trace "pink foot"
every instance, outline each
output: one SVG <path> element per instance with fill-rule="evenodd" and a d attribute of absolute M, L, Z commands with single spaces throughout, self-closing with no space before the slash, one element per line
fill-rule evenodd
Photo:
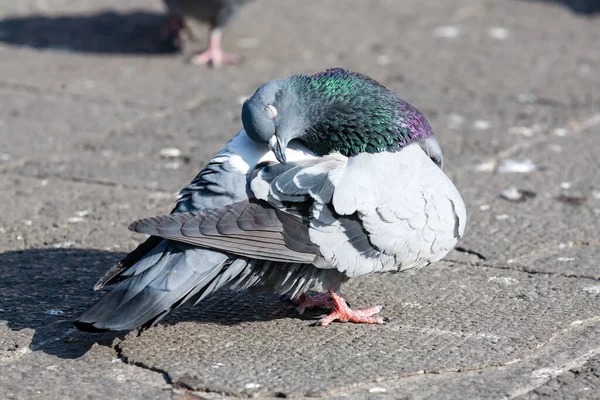
<path fill-rule="evenodd" d="M 372 324 L 382 324 L 388 320 L 382 317 L 373 317 L 373 315 L 378 313 L 382 310 L 383 306 L 376 306 L 362 310 L 352 310 L 341 296 L 331 290 L 329 293 L 330 297 L 333 302 L 333 311 L 328 315 L 324 316 L 314 324 L 321 326 L 325 326 L 336 320 L 343 322 L 365 323 Z"/>
<path fill-rule="evenodd" d="M 240 57 L 234 54 L 224 53 L 221 48 L 221 32 L 219 29 L 213 28 L 210 35 L 209 46 L 205 51 L 192 57 L 190 61 L 194 64 L 206 65 L 210 63 L 214 67 L 219 67 L 224 64 L 234 64 L 240 61 Z"/>
<path fill-rule="evenodd" d="M 331 309 L 334 305 L 331 299 L 331 295 L 328 293 L 322 293 L 312 296 L 308 296 L 305 292 L 295 302 L 298 306 L 295 310 L 301 315 L 304 313 L 306 309 L 319 308 L 326 308 Z"/>
<path fill-rule="evenodd" d="M 209 47 L 208 49 L 201 53 L 196 55 L 191 58 L 191 63 L 199 65 L 206 65 L 210 64 L 214 67 L 219 67 L 224 64 L 234 64 L 239 63 L 240 57 L 234 54 L 230 54 L 222 52 L 220 48 L 213 48 Z"/>

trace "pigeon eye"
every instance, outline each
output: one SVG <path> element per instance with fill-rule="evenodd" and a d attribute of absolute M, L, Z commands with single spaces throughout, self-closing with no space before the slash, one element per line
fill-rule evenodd
<path fill-rule="evenodd" d="M 277 109 L 272 105 L 266 105 L 264 109 L 266 114 L 269 119 L 274 119 L 276 116 L 277 118 L 278 113 Z"/>

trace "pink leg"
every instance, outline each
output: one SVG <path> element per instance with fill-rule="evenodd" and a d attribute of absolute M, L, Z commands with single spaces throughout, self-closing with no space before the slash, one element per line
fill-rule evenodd
<path fill-rule="evenodd" d="M 328 292 L 333 302 L 333 311 L 328 315 L 324 316 L 316 322 L 316 325 L 325 326 L 336 320 L 343 322 L 368 323 L 371 324 L 383 324 L 387 320 L 382 317 L 373 317 L 373 315 L 378 313 L 382 310 L 383 306 L 376 306 L 362 310 L 352 310 L 340 295 L 332 291 Z"/>
<path fill-rule="evenodd" d="M 311 297 L 304 293 L 298 298 L 296 311 L 301 315 L 305 312 L 306 309 L 317 308 L 333 308 L 333 303 L 331 297 L 329 293 L 322 293 L 315 295 Z"/>
<path fill-rule="evenodd" d="M 209 44 L 208 48 L 203 52 L 192 57 L 190 61 L 194 64 L 206 65 L 210 63 L 215 67 L 219 67 L 223 64 L 236 64 L 239 60 L 239 55 L 224 53 L 221 48 L 221 31 L 218 29 L 213 29 L 211 32 Z"/>

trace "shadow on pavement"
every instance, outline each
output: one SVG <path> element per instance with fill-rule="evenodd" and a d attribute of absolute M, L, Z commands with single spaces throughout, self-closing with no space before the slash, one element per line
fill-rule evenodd
<path fill-rule="evenodd" d="M 17 46 L 32 47 L 37 49 L 64 52 L 74 52 L 116 54 L 153 54 L 170 53 L 178 50 L 171 40 L 162 40 L 160 36 L 162 28 L 166 18 L 165 14 L 143 11 L 128 13 L 118 13 L 109 11 L 87 15 L 83 14 L 57 16 L 35 15 L 15 17 L 8 17 L 0 20 L 0 42 Z"/>
<path fill-rule="evenodd" d="M 30 348 L 63 358 L 78 358 L 85 354 L 94 343 L 111 347 L 116 338 L 123 339 L 127 332 L 90 333 L 77 331 L 73 325 L 74 320 L 88 307 L 101 297 L 102 292 L 94 292 L 92 288 L 97 279 L 112 265 L 126 254 L 92 249 L 31 249 L 20 251 L 13 251 L 0 254 L 0 322 L 7 321 L 9 328 L 15 331 L 29 328 L 34 331 Z M 183 308 L 167 316 L 160 324 L 173 324 L 183 321 L 199 321 L 203 323 L 236 324 L 241 322 L 295 317 L 294 306 L 280 300 L 279 296 L 221 291 L 192 308 Z"/>
<path fill-rule="evenodd" d="M 526 0 L 529 1 L 534 1 L 552 3 L 556 3 L 568 7 L 572 11 L 579 14 L 585 14 L 589 15 L 591 14 L 600 13 L 600 0 Z"/>

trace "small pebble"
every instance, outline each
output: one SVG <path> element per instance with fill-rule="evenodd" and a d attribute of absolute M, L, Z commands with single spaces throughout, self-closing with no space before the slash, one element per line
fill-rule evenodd
<path fill-rule="evenodd" d="M 509 218 L 509 215 L 503 214 L 499 215 L 497 215 L 496 218 L 498 220 L 505 220 Z"/>
<path fill-rule="evenodd" d="M 475 167 L 475 170 L 481 172 L 489 172 L 493 171 L 496 167 L 496 162 L 492 160 L 492 161 L 485 162 L 480 164 Z"/>
<path fill-rule="evenodd" d="M 559 257 L 555 260 L 562 262 L 571 262 L 575 260 L 575 258 L 569 257 Z"/>
<path fill-rule="evenodd" d="M 257 383 L 248 383 L 244 385 L 245 389 L 256 389 L 262 387 L 262 385 Z"/>
<path fill-rule="evenodd" d="M 569 182 L 561 182 L 560 185 L 561 189 L 567 190 L 571 188 L 572 186 L 573 185 Z"/>
<path fill-rule="evenodd" d="M 457 38 L 460 34 L 460 28 L 456 26 L 440 26 L 435 29 L 433 33 L 435 37 L 440 37 L 452 39 Z"/>
<path fill-rule="evenodd" d="M 532 198 L 536 197 L 536 193 L 528 190 L 520 190 L 513 186 L 504 190 L 500 193 L 500 197 L 506 200 L 514 202 L 521 202 L 525 201 L 529 198 Z"/>
<path fill-rule="evenodd" d="M 180 149 L 169 147 L 165 148 L 164 148 L 159 151 L 159 155 L 164 158 L 175 158 L 180 157 L 182 153 Z"/>
<path fill-rule="evenodd" d="M 75 243 L 74 241 L 64 241 L 66 242 L 61 242 L 53 244 L 52 247 L 55 248 L 68 248 L 72 247 Z"/>
<path fill-rule="evenodd" d="M 76 223 L 83 222 L 85 219 L 82 217 L 71 217 L 66 220 L 70 223 Z"/>
<path fill-rule="evenodd" d="M 475 120 L 473 124 L 474 128 L 480 130 L 489 130 L 492 125 L 490 121 L 482 120 Z"/>
<path fill-rule="evenodd" d="M 370 394 L 371 393 L 383 393 L 387 392 L 387 389 L 382 387 L 373 387 L 368 390 Z"/>
<path fill-rule="evenodd" d="M 553 134 L 557 136 L 562 137 L 567 136 L 568 132 L 568 130 L 564 128 L 557 128 L 553 130 Z"/>
<path fill-rule="evenodd" d="M 510 159 L 505 159 L 502 163 L 498 168 L 498 172 L 503 173 L 529 173 L 534 171 L 537 169 L 534 163 L 530 160 L 519 161 Z"/>
<path fill-rule="evenodd" d="M 488 30 L 488 35 L 492 38 L 500 40 L 503 40 L 509 37 L 509 30 L 505 28 L 501 27 L 490 27 Z"/>
<path fill-rule="evenodd" d="M 63 315 L 64 313 L 64 311 L 57 309 L 50 309 L 45 311 L 45 314 L 55 316 Z"/>
<path fill-rule="evenodd" d="M 479 207 L 481 211 L 486 211 L 490 209 L 491 207 L 491 206 L 487 204 L 482 204 L 484 205 L 480 205 L 480 207 Z"/>
<path fill-rule="evenodd" d="M 589 293 L 592 294 L 596 294 L 596 295 L 600 294 L 600 286 L 591 286 L 583 288 L 584 291 Z"/>
<path fill-rule="evenodd" d="M 451 129 L 455 129 L 459 127 L 464 123 L 465 119 L 465 117 L 461 115 L 456 113 L 453 113 L 448 116 L 448 127 Z"/>

